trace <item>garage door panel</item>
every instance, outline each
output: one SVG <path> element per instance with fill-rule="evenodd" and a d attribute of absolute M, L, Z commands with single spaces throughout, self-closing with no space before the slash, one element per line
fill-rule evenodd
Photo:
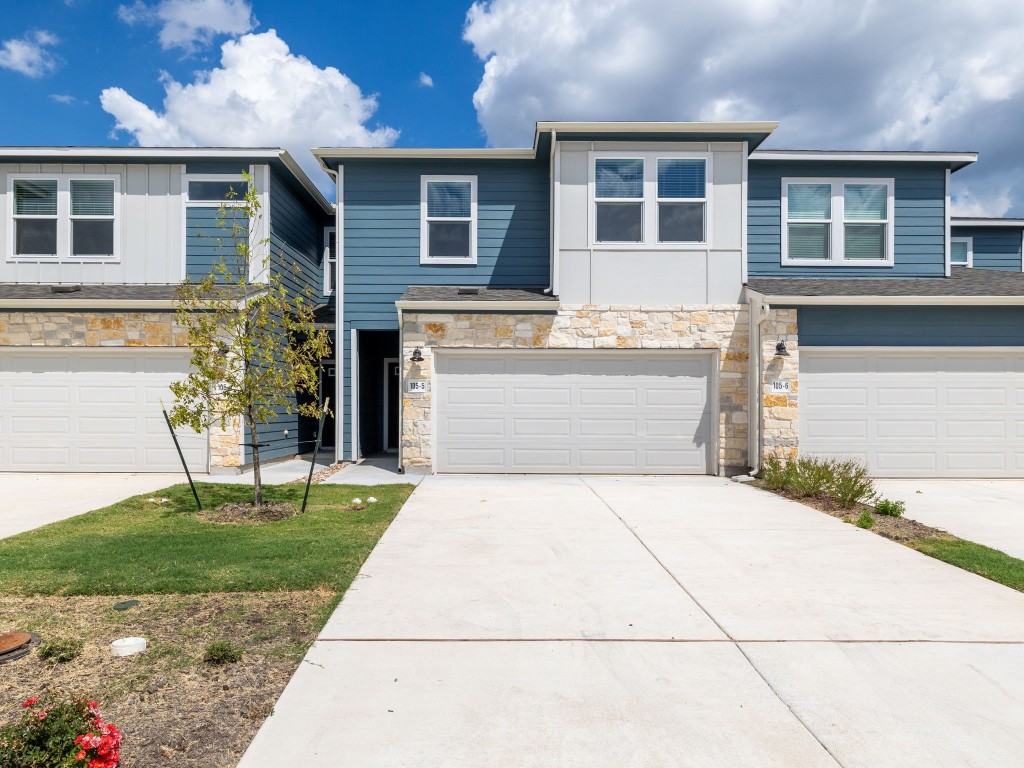
<path fill-rule="evenodd" d="M 443 422 L 444 426 L 444 434 L 455 437 L 466 437 L 470 436 L 479 437 L 503 437 L 505 433 L 505 420 L 501 418 L 485 418 L 481 417 L 469 418 L 462 418 L 446 417 Z"/>
<path fill-rule="evenodd" d="M 184 350 L 169 354 L 161 350 L 106 352 L 61 349 L 22 351 L 6 354 L 0 365 L 0 433 L 9 434 L 12 445 L 0 455 L 0 469 L 26 471 L 178 471 L 181 466 L 159 407 L 161 398 L 169 405 L 175 400 L 168 385 L 186 376 L 190 366 Z M 204 472 L 208 465 L 208 441 L 206 436 L 179 429 L 179 439 L 191 469 Z"/>
<path fill-rule="evenodd" d="M 707 472 L 710 447 L 705 435 L 712 421 L 708 408 L 711 354 L 557 352 L 538 351 L 450 353 L 435 352 L 437 423 L 435 470 L 445 472 L 695 472 Z M 475 391 L 499 369 L 506 371 L 494 385 L 506 393 L 498 405 L 483 409 L 459 393 Z M 504 433 L 479 434 L 466 427 L 460 434 L 453 425 L 466 421 L 502 420 Z M 490 358 L 468 366 L 460 358 Z"/>
<path fill-rule="evenodd" d="M 488 387 L 476 386 L 467 388 L 462 388 L 445 391 L 442 397 L 442 404 L 451 405 L 484 406 L 500 406 L 505 404 L 505 391 L 503 387 L 497 386 Z"/>
<path fill-rule="evenodd" d="M 952 350 L 937 354 L 921 354 L 911 350 L 836 353 L 806 350 L 801 354 L 800 411 L 800 453 L 861 458 L 872 474 L 882 477 L 1024 477 L 1024 462 L 1018 445 L 1024 434 L 1021 394 L 1024 390 L 1024 352 L 1016 350 L 999 353 Z M 862 422 L 867 428 L 859 432 L 851 426 Z M 865 391 L 867 398 L 852 395 Z"/>

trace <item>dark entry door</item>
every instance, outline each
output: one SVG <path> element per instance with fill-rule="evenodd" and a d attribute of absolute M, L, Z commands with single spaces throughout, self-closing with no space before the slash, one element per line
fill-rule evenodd
<path fill-rule="evenodd" d="M 400 374 L 399 363 L 388 361 L 386 368 L 386 379 L 385 386 L 387 417 L 386 449 L 397 449 L 399 438 L 399 422 Z"/>
<path fill-rule="evenodd" d="M 322 404 L 327 397 L 332 398 L 329 406 L 331 413 L 325 420 L 322 439 L 322 446 L 334 447 L 335 443 L 335 419 L 334 414 L 338 407 L 336 403 L 336 367 L 334 361 L 325 361 L 321 363 L 320 372 L 319 402 Z"/>

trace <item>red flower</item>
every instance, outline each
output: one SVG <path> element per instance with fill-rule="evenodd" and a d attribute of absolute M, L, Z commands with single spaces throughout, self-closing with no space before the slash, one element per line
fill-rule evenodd
<path fill-rule="evenodd" d="M 32 706 L 39 701 L 39 697 L 31 697 L 23 702 L 22 707 L 27 708 Z"/>
<path fill-rule="evenodd" d="M 75 756 L 74 760 L 84 760 L 86 756 L 86 752 L 84 750 L 80 750 Z M 76 738 L 76 743 L 78 743 L 77 739 Z"/>

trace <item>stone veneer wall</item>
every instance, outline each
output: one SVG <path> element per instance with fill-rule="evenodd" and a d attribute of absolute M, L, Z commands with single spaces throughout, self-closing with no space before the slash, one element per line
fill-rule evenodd
<path fill-rule="evenodd" d="M 762 326 L 762 371 L 761 394 L 763 401 L 762 445 L 764 458 L 771 456 L 784 460 L 795 458 L 798 454 L 799 438 L 798 381 L 799 361 L 797 309 L 772 309 L 767 320 Z M 791 382 L 791 391 L 787 393 L 772 392 L 771 382 L 776 380 L 787 380 Z M 786 341 L 789 357 L 776 357 L 776 344 L 780 341 Z"/>
<path fill-rule="evenodd" d="M 718 458 L 721 472 L 735 472 L 747 469 L 749 323 L 747 305 L 668 306 L 562 305 L 557 313 L 540 314 L 484 312 L 452 314 L 407 311 L 403 314 L 404 378 L 431 378 L 433 370 L 432 349 L 465 347 L 499 349 L 719 349 L 719 423 Z M 431 422 L 432 393 L 403 393 L 402 458 L 407 466 L 429 466 L 431 462 L 432 432 Z M 420 364 L 409 361 L 413 348 L 421 348 L 424 359 Z"/>
<path fill-rule="evenodd" d="M 31 311 L 0 312 L 0 346 L 41 347 L 187 347 L 187 334 L 185 329 L 177 323 L 174 312 L 147 312 Z M 210 429 L 210 468 L 232 468 L 240 465 L 241 424 L 237 418 L 228 422 L 224 431 L 216 425 Z"/>

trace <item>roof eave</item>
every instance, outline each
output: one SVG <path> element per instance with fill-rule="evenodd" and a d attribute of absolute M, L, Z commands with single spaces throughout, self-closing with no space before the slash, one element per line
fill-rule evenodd
<path fill-rule="evenodd" d="M 942 152 L 888 151 L 836 150 L 755 150 L 750 156 L 751 161 L 792 161 L 811 162 L 815 161 L 842 162 L 923 162 L 947 165 L 953 172 L 977 161 L 978 152 Z"/>

